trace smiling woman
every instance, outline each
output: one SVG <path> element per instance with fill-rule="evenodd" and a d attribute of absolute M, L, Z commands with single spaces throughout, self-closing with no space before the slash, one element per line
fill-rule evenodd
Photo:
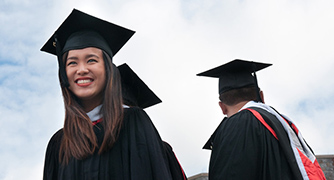
<path fill-rule="evenodd" d="M 175 157 L 170 155 L 171 150 L 168 150 L 147 114 L 140 107 L 130 107 L 123 104 L 121 77 L 119 71 L 111 60 L 113 56 L 128 40 L 135 32 L 99 19 L 78 11 L 74 10 L 44 46 L 41 50 L 58 56 L 59 78 L 64 99 L 65 111 L 64 127 L 54 134 L 49 142 L 46 153 L 44 169 L 44 180 L 65 179 L 77 180 L 87 179 L 91 180 L 110 179 L 141 179 L 145 180 L 162 179 L 185 179 L 182 169 L 175 161 Z M 173 171 L 183 175 L 174 178 Z M 133 85 L 126 85 L 130 90 L 134 89 Z M 123 72 L 122 76 L 126 77 Z"/>

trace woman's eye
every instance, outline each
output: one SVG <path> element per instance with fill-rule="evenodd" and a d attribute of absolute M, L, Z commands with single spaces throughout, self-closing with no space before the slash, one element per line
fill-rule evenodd
<path fill-rule="evenodd" d="M 77 63 L 74 61 L 70 61 L 72 62 L 68 62 L 67 65 L 67 66 L 74 65 Z"/>
<path fill-rule="evenodd" d="M 96 62 L 98 61 L 94 59 L 90 59 L 86 62 Z"/>

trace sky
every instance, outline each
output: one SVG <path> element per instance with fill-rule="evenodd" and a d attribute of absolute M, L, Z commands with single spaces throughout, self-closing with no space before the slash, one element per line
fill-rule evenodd
<path fill-rule="evenodd" d="M 57 58 L 39 50 L 74 8 L 92 15 L 135 31 L 134 35 L 112 60 L 117 65 L 127 63 L 164 102 L 145 109 L 164 140 L 170 143 L 188 177 L 208 171 L 210 151 L 201 149 L 224 116 L 218 106 L 218 79 L 195 76 L 196 74 L 236 59 L 243 59 L 274 64 L 272 66 L 257 73 L 259 85 L 264 92 L 265 102 L 292 119 L 317 155 L 334 154 L 334 120 L 334 82 L 333 78 L 334 58 L 333 44 L 334 40 L 334 1 L 328 0 L 162 0 L 79 0 L 0 0 L 0 179 L 7 180 L 25 179 L 29 180 L 42 179 L 45 150 L 50 137 L 63 126 L 64 108 L 58 78 Z"/>

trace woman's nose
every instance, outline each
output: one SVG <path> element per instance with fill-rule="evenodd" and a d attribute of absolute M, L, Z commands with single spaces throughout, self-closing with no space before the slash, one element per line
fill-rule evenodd
<path fill-rule="evenodd" d="M 88 73 L 89 71 L 86 65 L 84 64 L 79 64 L 77 72 L 77 74 L 82 75 Z"/>

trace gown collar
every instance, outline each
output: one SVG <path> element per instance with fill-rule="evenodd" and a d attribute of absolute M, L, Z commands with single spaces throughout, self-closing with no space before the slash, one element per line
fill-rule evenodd
<path fill-rule="evenodd" d="M 88 117 L 92 120 L 90 121 L 95 121 L 101 118 L 102 118 L 102 114 L 100 112 L 102 105 L 102 104 L 98 106 L 94 108 L 94 109 L 87 113 Z"/>
<path fill-rule="evenodd" d="M 92 120 L 90 121 L 96 121 L 102 118 L 102 114 L 100 112 L 102 105 L 102 104 L 98 106 L 94 108 L 94 109 L 87 113 L 88 117 Z M 123 108 L 129 108 L 129 106 L 125 105 L 123 105 Z"/>

